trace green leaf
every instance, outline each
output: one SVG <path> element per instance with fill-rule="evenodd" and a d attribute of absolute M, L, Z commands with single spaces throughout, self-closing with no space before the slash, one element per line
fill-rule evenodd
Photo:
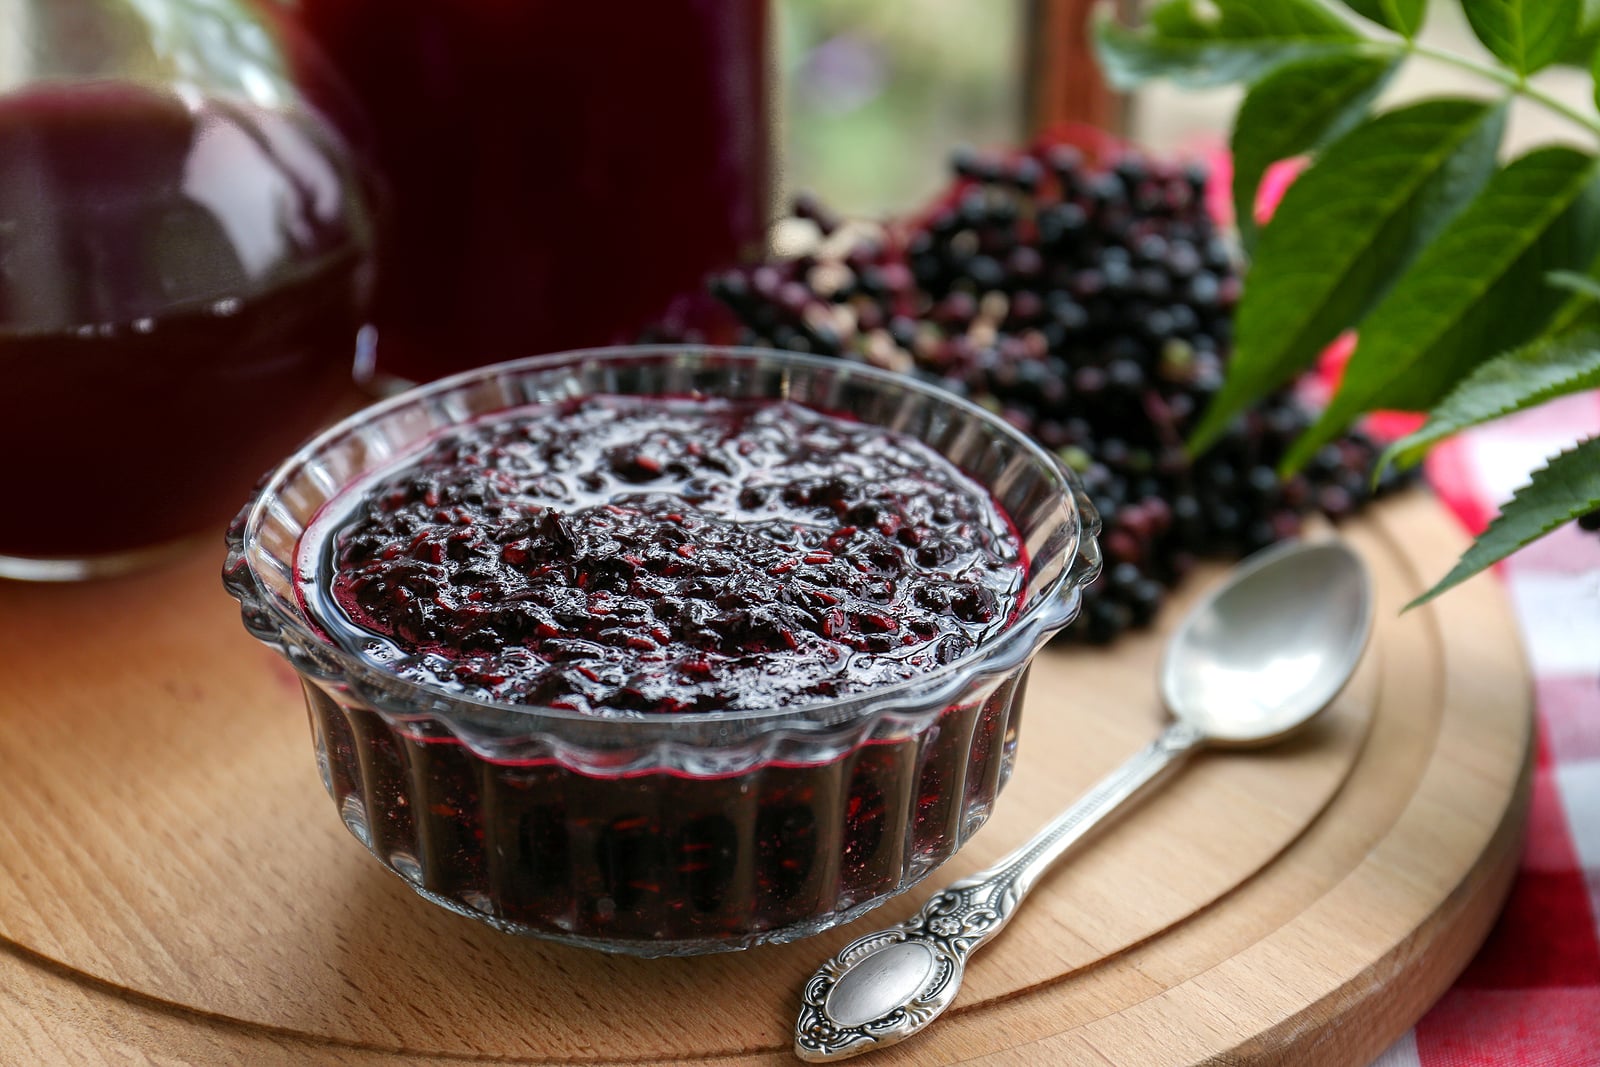
<path fill-rule="evenodd" d="M 1556 63 L 1588 70 L 1600 44 L 1600 0 L 1582 0 L 1578 20 L 1578 28 L 1564 45 Z"/>
<path fill-rule="evenodd" d="M 1261 232 L 1235 322 L 1236 338 L 1228 378 L 1191 438 L 1190 450 L 1198 453 L 1217 438 L 1241 410 L 1309 365 L 1333 338 L 1360 319 L 1398 277 L 1422 247 L 1489 180 L 1505 119 L 1505 108 L 1471 100 L 1430 100 L 1373 118 L 1330 145 L 1289 188 L 1270 223 Z"/>
<path fill-rule="evenodd" d="M 1463 430 L 1600 384 L 1600 331 L 1587 329 L 1574 334 L 1544 338 L 1486 361 L 1459 383 L 1431 413 L 1424 426 L 1389 446 L 1376 464 L 1379 472 L 1392 462 L 1405 466 L 1415 465 L 1434 444 Z"/>
<path fill-rule="evenodd" d="M 1589 67 L 1590 78 L 1594 81 L 1594 94 L 1593 98 L 1597 107 L 1600 107 L 1600 47 L 1596 47 L 1596 42 L 1600 40 L 1599 36 L 1590 41 L 1591 53 L 1591 63 Z"/>
<path fill-rule="evenodd" d="M 1553 316 L 1544 332 L 1550 336 L 1572 332 L 1581 327 L 1600 327 L 1600 256 L 1584 271 L 1554 270 L 1545 275 L 1547 283 L 1570 294 Z"/>
<path fill-rule="evenodd" d="M 1585 513 L 1600 508 L 1600 438 L 1591 438 L 1552 459 L 1545 467 L 1533 473 L 1530 483 L 1518 491 L 1448 574 L 1438 584 L 1407 606 L 1416 608 L 1524 546 Z"/>
<path fill-rule="evenodd" d="M 1218 0 L 1204 5 L 1188 0 L 1166 0 L 1150 12 L 1147 26 L 1137 32 L 1121 25 L 1105 10 L 1097 15 L 1094 29 L 1098 59 L 1109 82 L 1125 91 L 1153 78 L 1164 77 L 1193 89 L 1250 81 L 1285 62 L 1311 55 L 1358 49 L 1365 39 L 1312 0 L 1275 0 L 1271 3 L 1258 3 L 1254 0 Z"/>
<path fill-rule="evenodd" d="M 1557 60 L 1577 32 L 1583 7 L 1582 0 L 1463 0 L 1462 5 L 1474 33 L 1489 51 L 1519 74 L 1530 74 Z"/>
<path fill-rule="evenodd" d="M 1598 50 L 1600 48 L 1600 27 L 1591 27 L 1576 34 L 1568 40 L 1556 62 L 1558 64 L 1590 71 Z"/>
<path fill-rule="evenodd" d="M 1569 333 L 1581 328 L 1600 327 L 1600 304 L 1586 295 L 1573 293 L 1551 318 L 1544 331 L 1545 336 L 1554 336 Z"/>
<path fill-rule="evenodd" d="M 1255 231 L 1254 206 L 1259 182 L 1271 163 L 1309 151 L 1341 136 L 1363 118 L 1371 102 L 1396 68 L 1398 61 L 1362 54 L 1333 54 L 1306 58 L 1274 69 L 1254 84 L 1236 115 L 1231 143 L 1234 170 L 1233 189 L 1236 222 L 1247 249 L 1254 244 Z"/>
<path fill-rule="evenodd" d="M 1600 301 L 1600 280 L 1586 274 L 1567 270 L 1557 270 L 1547 273 L 1546 280 L 1549 284 L 1579 295 L 1589 301 Z"/>
<path fill-rule="evenodd" d="M 1369 20 L 1401 34 L 1409 39 L 1415 36 L 1422 26 L 1426 14 L 1427 0 L 1344 0 L 1345 5 Z"/>
<path fill-rule="evenodd" d="M 1494 177 L 1479 195 L 1424 251 L 1360 326 L 1359 342 L 1345 370 L 1342 387 L 1316 424 L 1293 445 L 1282 466 L 1295 470 L 1361 412 L 1377 408 L 1424 410 L 1434 404 L 1454 383 L 1490 356 L 1517 346 L 1537 335 L 1564 301 L 1564 294 L 1544 281 L 1548 270 L 1587 268 L 1600 250 L 1600 164 L 1592 157 L 1567 147 L 1546 147 L 1519 158 Z"/>

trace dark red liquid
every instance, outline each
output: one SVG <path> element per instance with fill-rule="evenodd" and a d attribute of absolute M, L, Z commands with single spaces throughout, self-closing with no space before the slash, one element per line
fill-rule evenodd
<path fill-rule="evenodd" d="M 535 0 L 300 0 L 297 17 L 353 90 L 367 118 L 353 137 L 368 144 L 386 194 L 376 313 L 379 370 L 419 381 L 494 360 L 631 339 L 679 293 L 698 291 L 707 272 L 757 248 L 765 229 L 769 154 L 765 0 L 655 0 L 624 5 Z"/>
<path fill-rule="evenodd" d="M 327 133 L 298 119 L 214 100 L 188 103 L 127 84 L 52 85 L 0 97 L 0 376 L 7 398 L 0 436 L 6 471 L 6 520 L 0 524 L 0 555 L 52 558 L 88 558 L 158 545 L 225 520 L 259 474 L 317 425 L 348 376 L 362 309 L 365 225 Z"/>
<path fill-rule="evenodd" d="M 983 824 L 1010 772 L 1026 677 L 1010 675 L 981 700 L 952 706 L 913 736 L 869 742 L 821 763 L 770 762 L 737 774 L 702 778 L 663 772 L 617 777 L 589 776 L 553 760 L 495 763 L 448 739 L 421 736 L 365 707 L 338 703 L 320 687 L 307 687 L 315 745 L 325 762 L 327 787 L 351 828 L 378 857 L 437 900 L 527 933 L 673 951 L 752 943 L 776 932 L 799 937 L 831 924 L 831 920 L 910 886 L 946 860 Z"/>

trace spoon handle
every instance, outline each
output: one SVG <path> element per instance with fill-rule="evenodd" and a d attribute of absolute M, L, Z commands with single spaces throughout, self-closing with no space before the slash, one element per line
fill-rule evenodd
<path fill-rule="evenodd" d="M 1012 900 L 1006 916 L 1032 888 L 1036 881 L 1069 849 L 1112 812 L 1135 795 L 1175 760 L 1188 753 L 1203 741 L 1202 733 L 1191 725 L 1174 720 L 1160 735 L 1097 783 L 1026 842 L 992 866 L 952 885 L 951 890 L 992 886 L 992 893 L 1010 886 Z"/>
<path fill-rule="evenodd" d="M 935 894 L 916 915 L 893 927 L 858 938 L 816 972 L 805 986 L 801 1011 L 795 1027 L 795 1052 L 801 1059 L 816 1062 L 845 1058 L 904 1040 L 927 1026 L 954 1000 L 968 956 L 1001 932 L 1038 878 L 1093 827 L 1152 780 L 1171 763 L 1200 745 L 1205 739 L 1199 729 L 1174 721 L 1163 733 L 1102 780 L 1023 845 L 992 866 Z"/>

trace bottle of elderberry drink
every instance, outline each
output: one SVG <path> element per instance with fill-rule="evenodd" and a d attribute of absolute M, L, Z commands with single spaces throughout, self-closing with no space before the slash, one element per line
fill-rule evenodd
<path fill-rule="evenodd" d="M 0 23 L 0 449 L 6 473 L 0 515 L 0 577 L 65 580 L 117 573 L 154 559 L 191 537 L 215 537 L 256 477 L 327 417 L 347 384 L 370 285 L 372 232 L 360 178 L 340 134 L 307 103 L 290 75 L 283 31 L 242 0 L 11 0 Z"/>
<path fill-rule="evenodd" d="M 567 0 L 260 0 L 310 34 L 354 95 L 353 113 L 339 99 L 326 104 L 374 161 L 384 190 L 375 314 L 377 371 L 416 382 L 507 358 L 633 340 L 677 300 L 701 292 L 706 273 L 760 253 L 769 216 L 769 49 L 767 0 L 648 0 L 626 3 L 586 3 Z"/>

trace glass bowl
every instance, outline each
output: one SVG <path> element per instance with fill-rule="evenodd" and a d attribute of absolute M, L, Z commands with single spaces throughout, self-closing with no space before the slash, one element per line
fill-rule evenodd
<path fill-rule="evenodd" d="M 954 854 L 985 821 L 1013 766 L 1028 663 L 1045 641 L 1077 614 L 1082 588 L 1099 571 L 1098 520 L 1070 472 L 1014 428 L 976 406 L 916 381 L 852 363 L 768 351 L 672 346 L 590 350 L 504 363 L 451 377 L 365 409 L 313 439 L 268 476 L 230 531 L 224 578 L 250 632 L 285 656 L 302 677 L 322 780 L 351 832 L 422 897 L 505 931 L 639 955 L 689 954 L 805 937 L 855 917 L 914 884 Z M 968 655 L 916 678 L 851 697 L 776 708 L 622 719 L 551 708 L 480 701 L 403 679 L 326 636 L 304 609 L 295 568 L 300 534 L 338 493 L 448 428 L 494 412 L 593 394 L 787 399 L 919 438 L 987 487 L 1014 522 L 1029 556 L 1020 609 L 1010 628 Z"/>

